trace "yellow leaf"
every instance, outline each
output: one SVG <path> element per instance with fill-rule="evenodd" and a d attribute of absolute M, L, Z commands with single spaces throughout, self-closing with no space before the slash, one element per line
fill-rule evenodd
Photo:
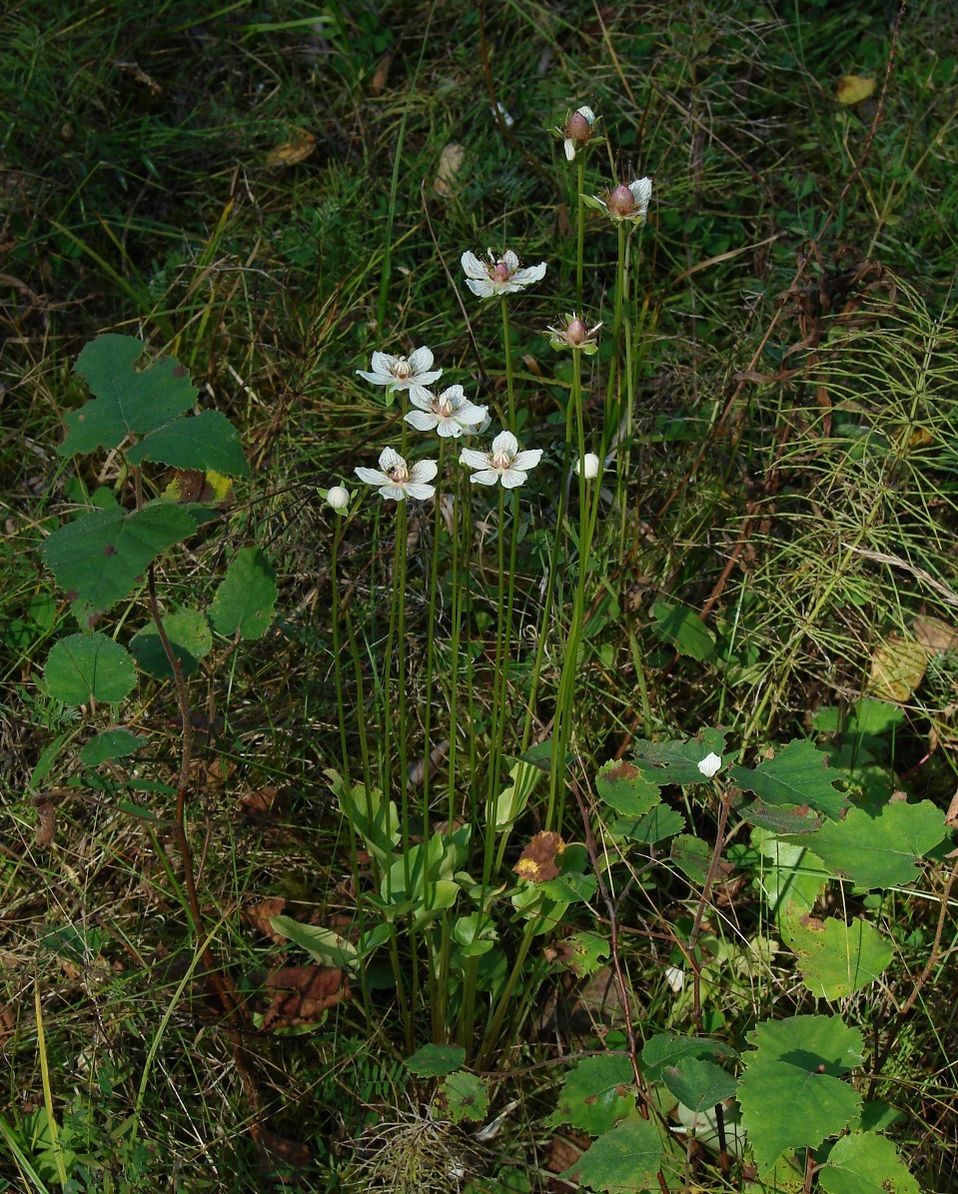
<path fill-rule="evenodd" d="M 280 145 L 271 150 L 266 159 L 266 164 L 271 167 L 290 166 L 300 163 L 311 155 L 315 147 L 316 141 L 315 136 L 309 133 L 303 133 L 291 141 Z"/>
<path fill-rule="evenodd" d="M 873 94 L 876 88 L 876 79 L 853 75 L 845 75 L 840 78 L 836 91 L 835 97 L 838 102 L 845 105 L 853 105 L 859 103 L 868 98 Z"/>
<path fill-rule="evenodd" d="M 867 688 L 868 693 L 880 699 L 901 703 L 909 699 L 923 679 L 928 661 L 928 649 L 916 640 L 893 634 L 877 646 L 873 654 Z"/>
<path fill-rule="evenodd" d="M 958 647 L 958 629 L 941 620 L 930 617 L 920 616 L 915 618 L 913 625 L 913 631 L 918 642 L 932 653 L 942 653 Z"/>

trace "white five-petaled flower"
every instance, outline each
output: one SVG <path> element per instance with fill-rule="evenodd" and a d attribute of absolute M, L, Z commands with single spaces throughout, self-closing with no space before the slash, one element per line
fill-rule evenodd
<path fill-rule="evenodd" d="M 563 127 L 555 130 L 563 139 L 564 152 L 568 161 L 573 161 L 577 151 L 592 139 L 594 126 L 598 118 L 589 106 L 582 106 L 569 115 Z"/>
<path fill-rule="evenodd" d="M 484 261 L 468 250 L 461 254 L 461 264 L 465 274 L 467 287 L 478 297 L 484 298 L 517 292 L 543 278 L 547 267 L 545 262 L 521 270 L 518 256 L 510 250 L 505 252 L 501 258 L 496 258 L 492 251 L 488 250 L 488 261 Z"/>
<path fill-rule="evenodd" d="M 626 184 L 622 184 L 613 188 L 603 196 L 593 196 L 593 202 L 598 204 L 615 221 L 629 221 L 641 225 L 646 222 L 649 203 L 651 198 L 653 182 L 649 176 Z"/>
<path fill-rule="evenodd" d="M 432 351 L 428 347 L 422 346 L 411 353 L 409 357 L 392 355 L 373 351 L 370 372 L 360 370 L 356 371 L 363 379 L 377 386 L 386 386 L 392 391 L 408 390 L 411 396 L 420 392 L 437 380 L 442 375 L 442 369 L 434 370 L 432 367 L 434 359 Z"/>
<path fill-rule="evenodd" d="M 379 457 L 379 470 L 360 467 L 354 469 L 355 474 L 366 484 L 378 486 L 380 495 L 385 499 L 400 501 L 409 498 L 424 500 L 434 495 L 435 487 L 428 483 L 436 477 L 438 470 L 437 462 L 433 460 L 419 461 L 409 466 L 404 458 L 392 448 L 386 446 Z"/>
<path fill-rule="evenodd" d="M 697 769 L 707 778 L 712 779 L 722 766 L 722 760 L 720 756 L 713 752 L 709 752 L 697 765 Z"/>
<path fill-rule="evenodd" d="M 417 409 L 411 411 L 404 416 L 405 421 L 417 430 L 426 432 L 436 430 L 439 436 L 457 438 L 465 432 L 475 431 L 488 417 L 487 407 L 474 405 L 466 397 L 461 385 L 453 385 L 437 396 L 428 391 L 410 392 L 410 400 Z"/>
<path fill-rule="evenodd" d="M 589 480 L 594 479 L 598 476 L 600 469 L 600 463 L 598 455 L 594 453 L 586 453 L 581 459 L 577 461 L 574 467 L 577 475 L 584 475 L 585 479 Z"/>
<path fill-rule="evenodd" d="M 330 488 L 326 494 L 326 502 L 332 509 L 338 512 L 346 511 L 350 498 L 350 493 L 346 487 L 337 485 Z"/>
<path fill-rule="evenodd" d="M 520 450 L 515 436 L 509 430 L 504 430 L 494 438 L 489 453 L 463 447 L 459 458 L 460 462 L 475 470 L 470 479 L 474 483 L 485 485 L 494 485 L 499 482 L 507 489 L 516 488 L 525 482 L 529 470 L 538 464 L 543 453 L 541 449 Z"/>

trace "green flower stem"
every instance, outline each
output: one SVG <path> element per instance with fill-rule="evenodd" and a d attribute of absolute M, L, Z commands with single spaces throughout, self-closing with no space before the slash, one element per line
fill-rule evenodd
<path fill-rule="evenodd" d="M 516 430 L 516 417 L 514 387 L 514 375 L 513 370 L 508 302 L 507 296 L 503 296 L 500 300 L 503 347 L 507 389 L 508 429 L 515 434 Z"/>
<path fill-rule="evenodd" d="M 577 306 L 578 315 L 582 316 L 584 288 L 584 241 L 585 207 L 583 198 L 585 187 L 585 156 L 581 149 L 577 156 L 577 245 L 576 268 L 576 288 Z"/>
<path fill-rule="evenodd" d="M 623 378 L 621 363 L 621 350 L 623 314 L 627 299 L 628 277 L 628 263 L 631 227 L 620 221 L 617 226 L 617 257 L 612 336 L 612 364 L 610 368 L 605 405 L 601 455 L 604 460 L 619 429 L 621 419 L 621 405 Z M 628 384 L 628 366 L 626 366 L 626 384 Z"/>

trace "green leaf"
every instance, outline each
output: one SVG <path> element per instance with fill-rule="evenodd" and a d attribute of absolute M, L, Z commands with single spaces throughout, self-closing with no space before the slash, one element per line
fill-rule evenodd
<path fill-rule="evenodd" d="M 59 640 L 49 652 L 43 676 L 52 697 L 68 705 L 88 704 L 92 698 L 102 702 L 117 702 L 123 700 L 137 683 L 133 659 L 123 647 L 101 632 L 87 634 L 78 633 Z"/>
<path fill-rule="evenodd" d="M 589 1188 L 609 1194 L 638 1194 L 656 1185 L 656 1176 L 660 1168 L 663 1148 L 659 1132 L 651 1122 L 643 1119 L 629 1119 L 598 1138 L 570 1169 L 559 1176 L 576 1178 Z"/>
<path fill-rule="evenodd" d="M 672 644 L 678 653 L 704 662 L 715 656 L 715 636 L 708 626 L 689 608 L 663 601 L 656 601 L 651 609 L 655 622 L 651 631 L 661 640 Z"/>
<path fill-rule="evenodd" d="M 212 648 L 212 634 L 205 616 L 201 611 L 186 608 L 173 611 L 163 616 L 162 623 L 174 655 L 179 661 L 184 675 L 189 675 L 197 670 L 199 660 L 205 657 Z M 139 630 L 130 642 L 130 648 L 141 670 L 156 678 L 167 679 L 173 675 L 161 640 L 154 624 L 150 623 Z"/>
<path fill-rule="evenodd" d="M 817 1175 L 820 1188 L 830 1194 L 920 1194 L 919 1184 L 900 1161 L 893 1142 L 879 1134 L 857 1132 L 840 1138 L 829 1152 L 826 1163 Z"/>
<path fill-rule="evenodd" d="M 248 475 L 249 470 L 237 430 L 226 416 L 215 410 L 204 410 L 194 416 L 181 417 L 152 432 L 126 453 L 129 463 L 137 466 L 145 460 L 160 462 L 179 469 L 211 470 L 229 477 Z"/>
<path fill-rule="evenodd" d="M 776 807 L 767 805 L 761 799 L 756 799 L 741 810 L 743 818 L 753 825 L 774 835 L 808 834 L 818 829 L 824 820 L 822 816 L 805 807 L 786 805 Z"/>
<path fill-rule="evenodd" d="M 637 765 L 646 776 L 658 785 L 671 784 L 685 785 L 712 782 L 698 769 L 698 765 L 710 752 L 722 756 L 725 748 L 725 734 L 719 729 L 705 728 L 696 737 L 687 741 L 675 740 L 657 744 L 644 739 L 637 740 L 634 755 Z"/>
<path fill-rule="evenodd" d="M 80 752 L 81 762 L 87 766 L 95 766 L 113 759 L 128 756 L 136 752 L 147 740 L 124 728 L 116 728 L 103 731 L 85 745 Z"/>
<path fill-rule="evenodd" d="M 596 791 L 602 800 L 618 813 L 631 818 L 639 818 L 651 810 L 661 799 L 659 787 L 649 779 L 634 765 L 626 761 L 609 760 L 601 768 L 595 778 Z"/>
<path fill-rule="evenodd" d="M 682 1036 L 674 1033 L 665 1033 L 654 1036 L 647 1041 L 642 1050 L 642 1062 L 643 1072 L 650 1081 L 663 1081 L 667 1068 L 680 1068 L 687 1059 L 705 1059 L 719 1057 L 734 1059 L 739 1055 L 734 1049 L 724 1043 L 710 1038 Z"/>
<path fill-rule="evenodd" d="M 461 1045 L 427 1044 L 418 1049 L 413 1055 L 406 1059 L 404 1063 L 409 1072 L 419 1077 L 440 1077 L 459 1069 L 465 1061 L 466 1051 Z"/>
<path fill-rule="evenodd" d="M 608 939 L 588 930 L 583 930 L 574 934 L 563 943 L 563 962 L 577 977 L 587 977 L 601 968 L 603 959 L 608 959 L 610 947 Z"/>
<path fill-rule="evenodd" d="M 780 920 L 790 908 L 796 910 L 799 916 L 809 914 L 827 881 L 824 865 L 804 844 L 781 839 L 760 828 L 752 830 L 751 840 L 761 859 L 755 880 L 776 920 Z"/>
<path fill-rule="evenodd" d="M 140 340 L 123 335 L 108 334 L 99 337 L 85 346 L 77 361 L 76 372 L 86 380 L 95 398 L 64 417 L 68 432 L 59 450 L 64 457 L 95 451 L 98 447 L 114 448 L 130 434 L 145 434 L 161 426 L 187 410 L 194 404 L 197 392 L 184 368 L 170 357 L 157 360 L 138 373 L 134 367 L 147 347 Z"/>
<path fill-rule="evenodd" d="M 686 823 L 684 816 L 664 803 L 660 803 L 636 821 L 629 818 L 618 818 L 611 827 L 611 831 L 614 835 L 645 844 L 652 844 L 674 835 L 682 830 Z"/>
<path fill-rule="evenodd" d="M 306 951 L 317 961 L 323 964 L 346 968 L 354 965 L 358 960 L 358 954 L 354 945 L 331 930 L 317 926 L 299 923 L 290 917 L 280 915 L 268 918 L 274 931 L 289 939 Z"/>
<path fill-rule="evenodd" d="M 943 811 L 927 800 L 916 804 L 898 802 L 886 805 L 876 818 L 857 808 L 851 808 L 842 822 L 825 824 L 820 830 L 803 839 L 837 876 L 849 879 L 863 888 L 885 888 L 915 880 L 917 862 L 929 851 L 939 844 L 947 835 Z"/>
<path fill-rule="evenodd" d="M 566 1074 L 556 1110 L 551 1115 L 548 1122 L 555 1126 L 569 1124 L 594 1136 L 606 1131 L 619 1120 L 634 1111 L 635 1105 L 634 1073 L 628 1056 L 620 1054 L 604 1054 L 583 1059 Z"/>
<path fill-rule="evenodd" d="M 705 884 L 713 847 L 703 840 L 689 834 L 681 834 L 673 839 L 670 853 L 671 859 L 693 883 Z"/>
<path fill-rule="evenodd" d="M 259 547 L 247 547 L 236 552 L 216 593 L 209 612 L 215 629 L 223 635 L 232 635 L 238 631 L 241 639 L 254 640 L 265 634 L 271 622 L 273 609 L 278 595 L 272 567 L 264 552 Z"/>
<path fill-rule="evenodd" d="M 815 918 L 794 914 L 786 918 L 783 937 L 794 953 L 806 987 L 816 996 L 830 1001 L 846 997 L 873 982 L 891 961 L 893 956 L 893 948 L 872 925 L 856 917 L 849 924 L 829 916 L 824 922 Z"/>
<path fill-rule="evenodd" d="M 489 1108 L 489 1096 L 487 1084 L 484 1080 L 466 1070 L 456 1070 L 445 1078 L 439 1087 L 433 1106 L 439 1115 L 455 1123 L 466 1121 L 474 1121 L 484 1118 Z"/>
<path fill-rule="evenodd" d="M 679 1065 L 665 1067 L 663 1074 L 664 1084 L 670 1092 L 692 1111 L 698 1112 L 714 1106 L 735 1094 L 737 1084 L 736 1079 L 719 1066 L 709 1061 L 696 1058 L 686 1058 Z"/>
<path fill-rule="evenodd" d="M 561 874 L 554 879 L 539 883 L 539 888 L 548 898 L 569 904 L 579 902 L 586 902 L 593 897 L 597 889 L 597 880 L 595 876 L 571 872 Z"/>
<path fill-rule="evenodd" d="M 155 503 L 128 514 L 120 510 L 98 510 L 62 526 L 52 533 L 41 548 L 44 559 L 71 601 L 77 601 L 94 613 L 106 611 L 129 593 L 142 579 L 150 563 L 164 550 L 194 533 L 196 523 L 181 509 L 168 503 Z"/>
<path fill-rule="evenodd" d="M 756 794 L 769 804 L 807 806 L 834 820 L 838 819 L 847 803 L 845 796 L 834 788 L 838 776 L 828 771 L 828 757 L 809 741 L 796 739 L 792 741 L 772 758 L 763 762 L 755 769 L 738 766 L 730 768 L 729 777 L 741 787 Z"/>
<path fill-rule="evenodd" d="M 391 862 L 392 850 L 399 840 L 399 815 L 394 801 L 385 801 L 379 788 L 367 790 L 361 783 L 354 784 L 349 791 L 342 777 L 335 769 L 326 769 L 324 773 L 344 815 L 364 842 L 367 849 L 383 863 Z"/>
<path fill-rule="evenodd" d="M 761 1171 L 768 1171 L 786 1150 L 804 1147 L 816 1148 L 822 1141 L 843 1131 L 859 1113 L 860 1095 L 839 1077 L 863 1061 L 862 1034 L 846 1026 L 838 1017 L 802 1015 L 760 1023 L 748 1037 L 755 1049 L 742 1055 L 746 1069 L 738 1084 L 738 1096 L 744 1124 Z"/>

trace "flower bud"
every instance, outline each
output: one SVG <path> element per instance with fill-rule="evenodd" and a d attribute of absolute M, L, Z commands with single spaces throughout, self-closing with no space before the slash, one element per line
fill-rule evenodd
<path fill-rule="evenodd" d="M 616 187 L 609 193 L 606 204 L 611 215 L 620 218 L 625 218 L 632 214 L 636 205 L 634 196 L 629 187 L 623 184 Z"/>
<path fill-rule="evenodd" d="M 334 486 L 328 490 L 326 497 L 327 504 L 334 510 L 338 512 L 345 510 L 348 505 L 350 498 L 349 490 L 342 486 Z"/>
<path fill-rule="evenodd" d="M 580 109 L 570 114 L 565 125 L 565 135 L 576 143 L 584 144 L 592 138 L 592 124 Z"/>
<path fill-rule="evenodd" d="M 576 317 L 570 321 L 565 330 L 566 337 L 570 345 L 574 347 L 580 347 L 584 344 L 590 334 L 582 318 Z"/>
<path fill-rule="evenodd" d="M 595 453 L 586 453 L 575 465 L 575 471 L 577 475 L 584 475 L 585 479 L 589 480 L 594 479 L 598 476 L 600 463 L 599 458 Z"/>

